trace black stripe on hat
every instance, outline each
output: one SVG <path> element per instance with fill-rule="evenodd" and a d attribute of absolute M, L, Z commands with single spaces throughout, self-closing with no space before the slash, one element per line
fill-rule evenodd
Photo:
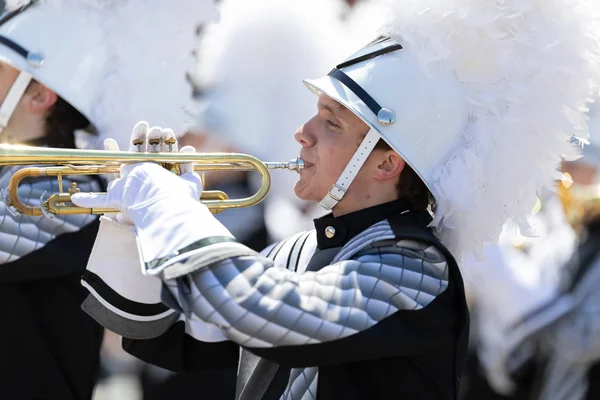
<path fill-rule="evenodd" d="M 18 15 L 22 13 L 30 7 L 37 4 L 40 0 L 31 0 L 30 2 L 10 12 L 5 13 L 0 19 L 0 26 L 5 24 L 12 19 Z M 27 58 L 31 51 L 29 51 L 11 39 L 0 35 L 0 43 L 11 49 L 20 55 L 24 58 Z"/>
<path fill-rule="evenodd" d="M 358 84 L 340 69 L 356 64 L 403 48 L 400 44 L 393 42 L 392 39 L 387 37 L 380 37 L 370 44 L 382 43 L 386 41 L 392 41 L 394 44 L 364 55 L 348 60 L 336 66 L 328 75 L 336 79 L 342 83 L 364 102 L 371 111 L 376 115 L 384 108 Z"/>

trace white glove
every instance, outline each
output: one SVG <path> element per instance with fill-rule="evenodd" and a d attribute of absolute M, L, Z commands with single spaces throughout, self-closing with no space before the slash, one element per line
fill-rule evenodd
<path fill-rule="evenodd" d="M 119 221 L 131 221 L 135 227 L 138 245 L 145 263 L 177 255 L 179 250 L 203 239 L 216 236 L 234 238 L 231 234 L 199 200 L 202 190 L 201 178 L 193 171 L 192 165 L 181 166 L 183 173 L 180 177 L 153 163 L 141 163 L 121 167 L 121 176 L 109 187 L 107 195 L 80 193 L 72 196 L 72 202 L 79 207 L 90 207 L 113 208 L 121 210 Z M 137 142 L 139 151 L 168 151 L 167 139 L 174 137 L 172 131 L 149 127 L 144 123 L 139 123 L 134 129 L 131 142 Z M 148 141 L 160 137 L 160 146 L 151 146 Z M 181 152 L 194 150 L 185 147 Z"/>

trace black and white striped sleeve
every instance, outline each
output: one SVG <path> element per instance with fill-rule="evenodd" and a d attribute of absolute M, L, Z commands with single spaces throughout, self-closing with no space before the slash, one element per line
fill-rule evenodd
<path fill-rule="evenodd" d="M 448 285 L 448 266 L 443 253 L 434 247 L 413 241 L 404 240 L 390 245 L 360 252 L 352 259 L 335 263 L 315 272 L 296 273 L 285 269 L 275 268 L 269 259 L 255 256 L 243 256 L 227 259 L 195 270 L 194 265 L 197 261 L 193 255 L 177 262 L 188 265 L 178 269 L 196 271 L 173 279 L 165 279 L 165 285 L 187 316 L 193 315 L 220 327 L 225 336 L 242 346 L 249 348 L 256 354 L 285 365 L 296 366 L 320 365 L 388 355 L 393 351 L 407 354 L 426 344 L 421 339 L 425 329 L 428 334 L 441 327 L 435 326 L 435 318 L 427 312 L 428 306 L 444 293 Z M 393 342 L 394 350 L 389 349 Z"/>

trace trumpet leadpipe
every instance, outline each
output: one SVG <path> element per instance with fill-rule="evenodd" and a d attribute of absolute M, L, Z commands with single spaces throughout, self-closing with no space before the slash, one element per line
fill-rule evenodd
<path fill-rule="evenodd" d="M 210 163 L 194 164 L 194 171 L 211 171 L 218 170 L 241 171 L 239 172 L 256 170 L 256 167 L 251 164 L 240 162 L 242 163 Z M 268 170 L 283 169 L 299 172 L 304 168 L 304 162 L 300 157 L 286 162 L 262 162 Z"/>

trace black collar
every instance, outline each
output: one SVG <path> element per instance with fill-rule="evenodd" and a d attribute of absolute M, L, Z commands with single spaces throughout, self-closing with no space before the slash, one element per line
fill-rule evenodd
<path fill-rule="evenodd" d="M 314 220 L 317 236 L 317 240 L 318 248 L 321 250 L 345 245 L 352 238 L 372 225 L 378 222 L 403 213 L 409 211 L 409 204 L 404 200 L 399 200 L 394 201 L 382 204 L 340 216 L 341 217 L 334 217 L 330 214 Z"/>

